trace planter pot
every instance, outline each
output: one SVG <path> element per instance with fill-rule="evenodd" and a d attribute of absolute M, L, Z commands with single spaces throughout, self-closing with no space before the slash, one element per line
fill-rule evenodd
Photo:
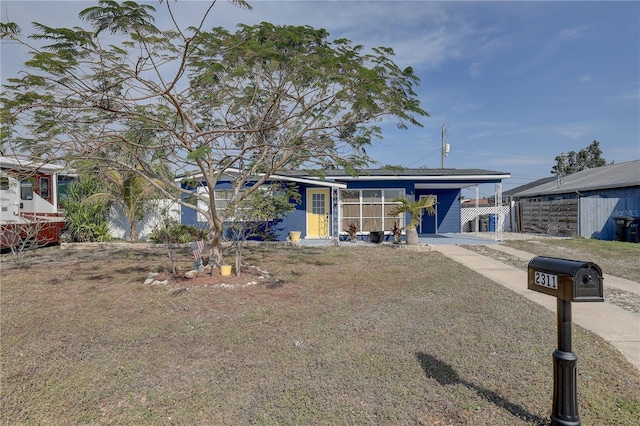
<path fill-rule="evenodd" d="M 379 244 L 380 243 L 384 240 L 384 231 L 370 231 L 369 236 L 369 241 L 373 243 Z"/>
<path fill-rule="evenodd" d="M 220 267 L 222 277 L 223 276 L 230 276 L 232 271 L 232 265 L 221 265 Z"/>
<path fill-rule="evenodd" d="M 409 245 L 419 245 L 418 234 L 417 230 L 415 229 L 407 229 L 406 232 L 406 244 Z"/>
<path fill-rule="evenodd" d="M 292 242 L 299 242 L 301 237 L 301 231 L 290 231 L 290 238 Z"/>

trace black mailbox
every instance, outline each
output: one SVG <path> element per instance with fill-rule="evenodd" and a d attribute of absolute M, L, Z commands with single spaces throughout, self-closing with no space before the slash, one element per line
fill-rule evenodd
<path fill-rule="evenodd" d="M 538 256 L 531 260 L 528 265 L 528 289 L 551 295 L 563 300 L 574 302 L 604 302 L 602 270 L 599 266 L 591 262 L 580 261 L 557 258 Z"/>
<path fill-rule="evenodd" d="M 571 302 L 604 302 L 602 270 L 595 263 L 564 259 L 539 256 L 532 259 L 528 265 L 528 289 L 555 296 L 557 301 L 558 347 L 553 353 L 554 365 L 554 387 L 551 426 L 579 426 L 577 390 L 577 357 L 571 348 Z"/>

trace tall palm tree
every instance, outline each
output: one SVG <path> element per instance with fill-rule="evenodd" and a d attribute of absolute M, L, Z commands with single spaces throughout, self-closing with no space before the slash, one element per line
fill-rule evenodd
<path fill-rule="evenodd" d="M 105 175 L 109 183 L 109 191 L 93 194 L 84 201 L 88 202 L 94 199 L 102 199 L 112 201 L 117 203 L 122 207 L 130 225 L 130 241 L 134 242 L 138 240 L 137 227 L 138 222 L 143 219 L 144 214 L 148 201 L 156 190 L 155 186 L 147 180 L 131 170 L 122 171 L 116 170 L 108 170 Z"/>
<path fill-rule="evenodd" d="M 435 214 L 436 196 L 434 195 L 430 195 L 419 198 L 418 200 L 410 198 L 402 197 L 394 199 L 393 202 L 400 203 L 389 214 L 392 216 L 407 213 L 409 214 L 409 221 L 405 228 L 406 228 L 406 237 L 407 245 L 418 245 L 418 237 L 416 228 L 419 225 L 422 212 L 425 211 L 430 215 Z"/>

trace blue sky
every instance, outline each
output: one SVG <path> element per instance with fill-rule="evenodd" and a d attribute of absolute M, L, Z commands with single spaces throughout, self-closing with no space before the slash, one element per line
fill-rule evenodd
<path fill-rule="evenodd" d="M 380 164 L 440 168 L 441 125 L 445 124 L 451 151 L 444 164 L 448 168 L 478 168 L 512 173 L 502 188 L 506 190 L 549 175 L 556 155 L 585 148 L 594 140 L 599 140 L 605 160 L 620 162 L 640 159 L 640 2 L 549 2 L 305 1 L 253 1 L 251 11 L 236 8 L 225 2 L 218 2 L 207 25 L 233 27 L 238 23 L 252 24 L 265 21 L 277 24 L 309 25 L 328 29 L 331 39 L 345 37 L 357 44 L 392 47 L 396 54 L 396 62 L 403 66 L 412 66 L 422 82 L 417 91 L 423 106 L 432 116 L 423 120 L 425 127 L 401 131 L 389 126 L 383 139 L 367 150 Z M 31 20 L 56 27 L 80 25 L 76 18 L 79 10 L 96 2 L 64 1 L 3 1 L 1 5 L 2 20 L 16 21 L 27 35 L 31 32 Z M 200 17 L 208 2 L 179 0 L 170 4 L 181 22 L 191 24 Z M 2 44 L 1 71 L 3 79 L 15 74 L 24 60 L 17 46 Z M 162 29 L 166 13 L 158 2 L 148 2 L 158 8 L 157 23 Z M 483 195 L 492 195 L 493 188 L 482 188 Z M 470 189 L 462 195 L 475 197 Z"/>

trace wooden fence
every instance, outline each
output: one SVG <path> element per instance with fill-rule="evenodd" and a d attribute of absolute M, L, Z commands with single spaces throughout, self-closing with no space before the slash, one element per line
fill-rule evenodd
<path fill-rule="evenodd" d="M 540 202 L 518 202 L 518 222 L 520 232 L 525 232 L 549 234 L 572 235 L 578 234 L 578 199 L 569 199 L 567 200 L 539 201 Z"/>

